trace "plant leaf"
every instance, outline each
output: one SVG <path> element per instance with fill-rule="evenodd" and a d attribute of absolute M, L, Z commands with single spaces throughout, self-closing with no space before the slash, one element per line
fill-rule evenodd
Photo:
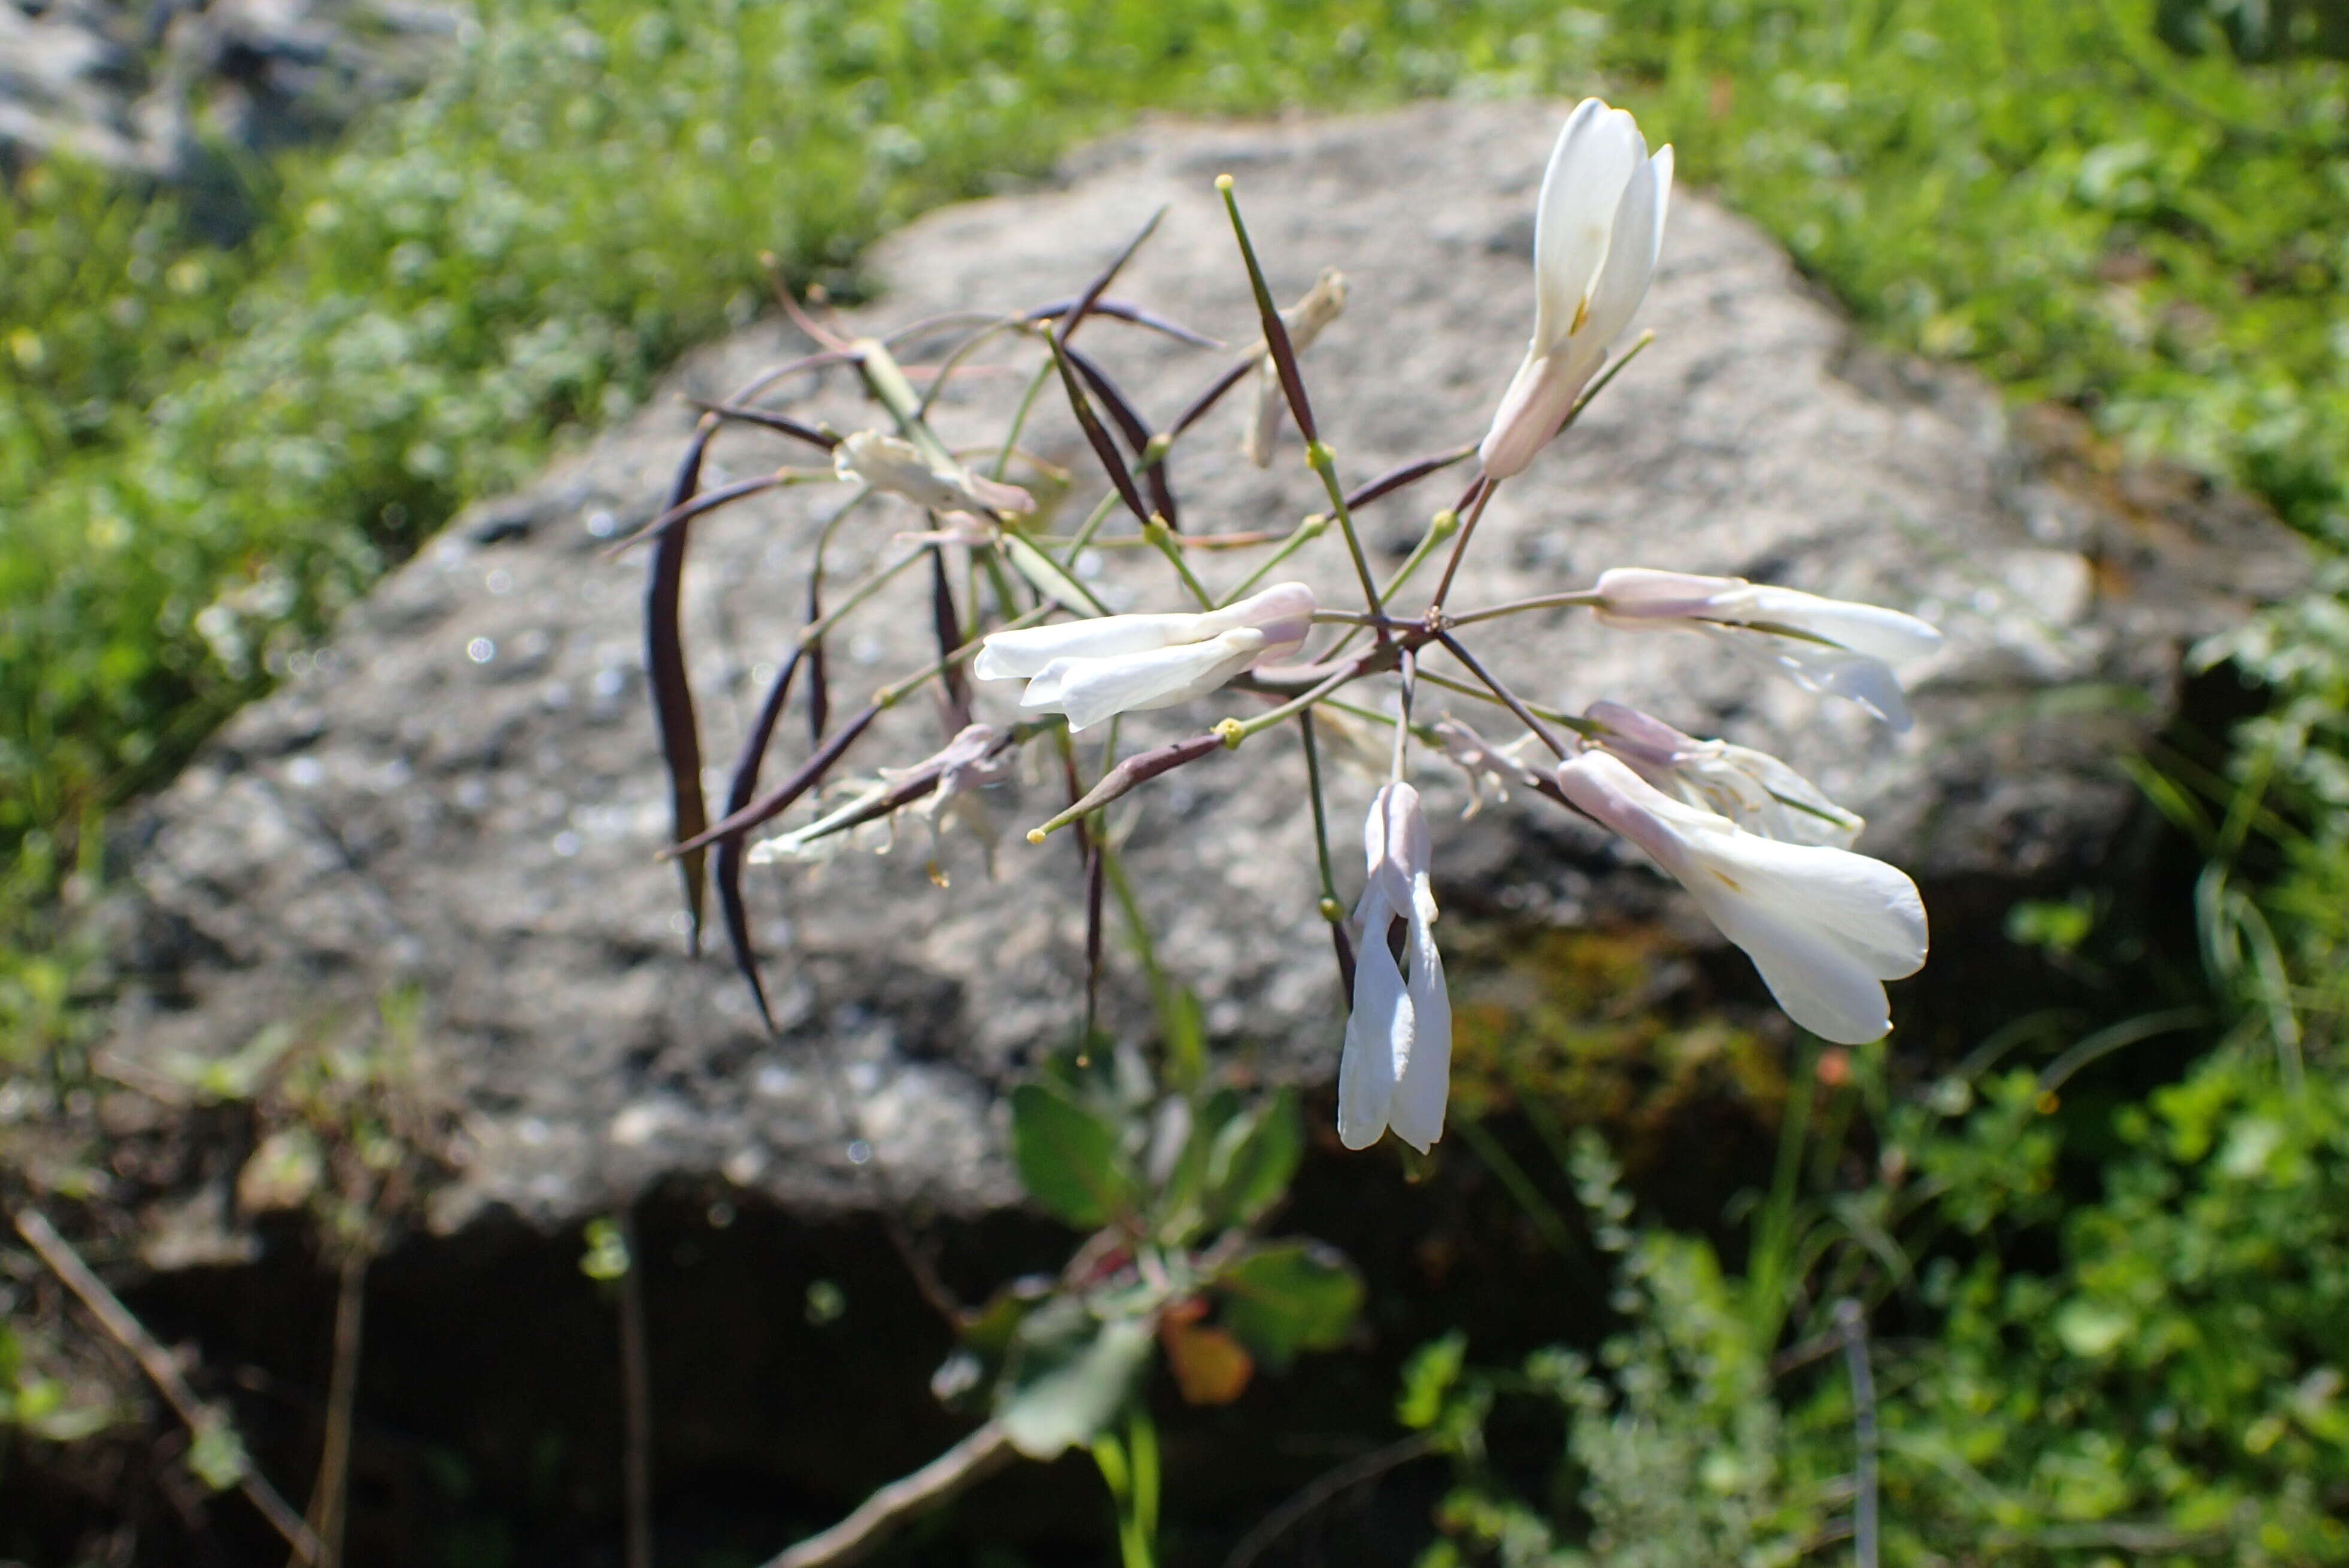
<path fill-rule="evenodd" d="M 1148 1364 L 1153 1337 L 1148 1320 L 1135 1316 L 1101 1321 L 1081 1300 L 1061 1295 L 1029 1313 L 1014 1336 L 1010 1357 L 998 1389 L 996 1417 L 1017 1449 L 1031 1459 L 1050 1460 L 1071 1447 L 1087 1443 L 1110 1425 L 1133 1393 Z"/>
<path fill-rule="evenodd" d="M 1011 1096 L 1013 1158 L 1024 1187 L 1040 1204 L 1071 1225 L 1092 1229 L 1131 1212 L 1140 1193 L 1140 1183 L 1120 1152 L 1117 1129 L 1059 1088 L 1036 1081 L 1015 1088 Z"/>
<path fill-rule="evenodd" d="M 1216 1283 L 1223 1297 L 1222 1322 L 1268 1367 L 1284 1369 L 1300 1350 L 1333 1348 L 1343 1341 L 1361 1304 L 1364 1287 L 1350 1262 L 1322 1243 L 1300 1240 L 1275 1243 L 1248 1252 L 1225 1270 Z"/>
<path fill-rule="evenodd" d="M 1219 1130 L 1207 1157 L 1205 1210 L 1210 1224 L 1245 1225 L 1255 1222 L 1284 1196 L 1301 1162 L 1304 1147 L 1302 1116 L 1295 1089 L 1286 1088 Z"/>

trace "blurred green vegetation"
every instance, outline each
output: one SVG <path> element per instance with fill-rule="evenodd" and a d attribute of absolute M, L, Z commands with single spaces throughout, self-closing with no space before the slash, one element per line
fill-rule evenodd
<path fill-rule="evenodd" d="M 1500 1378 L 1435 1353 L 1406 1403 L 1461 1466 L 1441 1554 L 1530 1564 L 1639 1539 L 1660 1563 L 1790 1561 L 1849 1510 L 1850 1406 L 1832 1357 L 1783 1377 L 1771 1358 L 1824 1326 L 1831 1295 L 1856 1293 L 1900 1330 L 1878 1346 L 1889 1562 L 2348 1562 L 2349 1073 L 2336 1044 L 2349 992 L 2349 80 L 2339 0 L 931 0 L 880 8 L 851 0 L 493 0 L 427 94 L 254 177 L 258 227 L 233 252 L 205 244 L 182 211 L 62 163 L 35 167 L 0 196 L 0 1062 L 58 1062 L 85 955 L 66 936 L 104 813 L 155 782 L 387 566 L 465 503 L 529 474 L 560 441 L 631 407 L 678 351 L 763 309 L 766 251 L 794 278 L 853 293 L 861 246 L 921 208 L 1042 171 L 1069 139 L 1143 105 L 1206 113 L 1371 104 L 1409 95 L 1608 91 L 1900 350 L 1975 364 L 2019 397 L 2071 402 L 2123 446 L 2188 463 L 2261 494 L 2317 546 L 2310 592 L 2214 646 L 2272 691 L 2220 767 L 2139 770 L 2153 799 L 2198 845 L 2209 1050 L 2181 1081 L 2118 1110 L 2068 1109 L 2029 1070 L 1894 1088 L 1864 1054 L 1842 1110 L 1758 1209 L 1743 1259 L 1630 1222 L 1600 1156 L 1564 1172 L 1615 1263 L 1623 1333 L 1594 1362 L 1555 1356 Z M 1565 1436 L 1547 1492 L 1535 1497 L 1479 1462 L 1477 1400 L 1547 1399 Z M 2077 946 L 2066 904 L 2016 922 L 2019 940 Z"/>
<path fill-rule="evenodd" d="M 1921 1096 L 1890 1095 L 1878 1073 L 1827 1073 L 1789 1119 L 1778 1184 L 1752 1214 L 1742 1268 L 1730 1269 L 1708 1240 L 1632 1223 L 1634 1206 L 1598 1136 L 1580 1133 L 1545 1184 L 1570 1189 L 1593 1253 L 1609 1262 L 1618 1327 L 1596 1356 L 1553 1346 L 1510 1370 L 1475 1369 L 1458 1336 L 1424 1347 L 1406 1373 L 1398 1415 L 1451 1456 L 1456 1475 L 1421 1568 L 1493 1561 L 1507 1568 L 1671 1568 L 1817 1561 L 1848 1550 L 1858 1444 L 1854 1392 L 1835 1307 L 1848 1298 L 1899 1330 L 1870 1344 L 1885 1563 L 2330 1564 L 2349 1553 L 2349 1083 L 2336 1074 L 2286 1087 L 2258 1056 L 2222 1051 L 2117 1117 L 2094 1198 L 2069 1196 L 2058 1165 L 2110 1138 L 2052 1114 L 2043 1073 L 2026 1069 L 1941 1079 Z M 1497 1404 L 1547 1406 L 1561 1440 L 1533 1487 L 1492 1462 L 1485 1429 Z M 1863 1185 L 1812 1180 L 1847 1154 L 1844 1130 L 1858 1123 L 1882 1130 L 1876 1178 Z"/>

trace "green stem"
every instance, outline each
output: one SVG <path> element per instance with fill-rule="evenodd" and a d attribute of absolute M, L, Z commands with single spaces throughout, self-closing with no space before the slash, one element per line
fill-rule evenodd
<path fill-rule="evenodd" d="M 1061 559 L 1073 573 L 1077 557 L 1092 542 L 1095 533 L 1122 500 L 1113 488 L 1102 498 L 1069 542 Z"/>
<path fill-rule="evenodd" d="M 1247 594 L 1270 571 L 1308 542 L 1320 535 L 1328 528 L 1329 519 L 1321 514 L 1314 514 L 1303 520 L 1254 571 L 1226 596 L 1222 603 L 1228 604 Z"/>
<path fill-rule="evenodd" d="M 1216 608 L 1216 601 L 1201 583 L 1187 563 L 1185 553 L 1174 542 L 1172 530 L 1154 518 L 1143 525 L 1144 536 L 1168 561 L 1204 611 L 1211 611 Z"/>
<path fill-rule="evenodd" d="M 1542 609 L 1596 606 L 1604 603 L 1604 598 L 1594 589 L 1540 595 L 1498 604 L 1449 618 L 1448 624 L 1454 629 L 1478 623 Z"/>
<path fill-rule="evenodd" d="M 1334 923 L 1342 917 L 1343 908 L 1337 898 L 1316 732 L 1310 710 L 1301 716 L 1299 725 L 1309 777 L 1309 795 L 1315 832 L 1321 892 L 1319 909 L 1325 919 Z"/>
<path fill-rule="evenodd" d="M 1446 690 L 1498 707 L 1508 707 L 1508 704 L 1490 691 L 1472 684 L 1449 677 L 1423 667 L 1418 671 L 1418 679 Z M 1586 738 L 1590 738 L 1605 733 L 1605 727 L 1596 721 L 1576 717 L 1537 704 L 1526 702 L 1522 705 L 1529 711 L 1548 722 L 1567 727 Z"/>
<path fill-rule="evenodd" d="M 1054 374 L 1054 365 L 1049 355 L 1032 377 L 1017 407 L 1001 449 L 991 467 L 989 477 L 999 480 L 1002 479 L 1018 440 L 1043 387 Z"/>
<path fill-rule="evenodd" d="M 916 674 L 881 688 L 870 699 L 875 707 L 885 709 L 893 707 L 910 692 L 975 655 L 984 642 L 985 633 L 936 660 Z M 1040 622 L 1054 606 L 1040 605 L 1007 623 L 1000 630 L 1018 629 Z"/>
<path fill-rule="evenodd" d="M 1383 602 L 1371 574 L 1368 560 L 1350 519 L 1350 513 L 1335 470 L 1334 455 L 1326 442 L 1316 440 L 1308 446 L 1308 460 L 1321 480 L 1344 537 L 1370 612 L 1374 614 L 1381 613 Z"/>

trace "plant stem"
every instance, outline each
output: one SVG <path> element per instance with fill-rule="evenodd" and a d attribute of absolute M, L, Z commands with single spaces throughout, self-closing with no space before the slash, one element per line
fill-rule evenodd
<path fill-rule="evenodd" d="M 1463 645 L 1447 632 L 1438 635 L 1445 648 L 1510 708 L 1513 713 L 1562 761 L 1567 760 L 1572 754 L 1549 727 L 1539 718 L 1508 688 L 1489 674 Z"/>
<path fill-rule="evenodd" d="M 325 1435 L 307 1522 L 319 1542 L 318 1568 L 336 1568 L 342 1557 L 357 1376 L 360 1356 L 367 1254 L 362 1246 L 351 1245 L 340 1263 Z"/>
<path fill-rule="evenodd" d="M 1222 603 L 1228 604 L 1246 595 L 1274 568 L 1305 544 L 1326 531 L 1330 521 L 1326 516 L 1317 513 L 1305 518 L 1257 567 L 1223 599 Z"/>
<path fill-rule="evenodd" d="M 998 480 L 1002 479 L 1018 440 L 1043 387 L 1055 376 L 1054 365 L 1049 355 L 1031 377 L 1014 415 L 1000 450 L 991 466 L 989 477 Z"/>
<path fill-rule="evenodd" d="M 1350 512 L 1336 473 L 1333 453 L 1328 444 L 1317 439 L 1309 443 L 1307 449 L 1309 462 L 1322 481 L 1332 508 L 1333 514 L 1342 531 L 1371 614 L 1380 614 L 1384 603 L 1371 574 L 1368 560 L 1350 519 Z M 1386 634 L 1382 627 L 1380 635 L 1382 641 Z"/>
<path fill-rule="evenodd" d="M 1593 606 L 1605 602 L 1595 590 L 1583 590 L 1529 597 L 1487 607 L 1448 618 L 1449 626 L 1457 628 L 1517 614 L 1549 608 Z"/>
<path fill-rule="evenodd" d="M 1324 918 L 1334 923 L 1342 917 L 1343 908 L 1337 898 L 1317 739 L 1312 713 L 1309 709 L 1300 716 L 1299 727 L 1308 771 L 1309 796 L 1314 826 L 1321 893 L 1319 909 Z"/>
<path fill-rule="evenodd" d="M 651 1500 L 651 1398 L 642 1282 L 643 1262 L 635 1230 L 633 1203 L 622 1203 L 615 1216 L 628 1262 L 618 1284 L 625 1430 L 623 1460 L 626 1568 L 652 1568 Z"/>
<path fill-rule="evenodd" d="M 1854 1533 L 1856 1568 L 1878 1568 L 1878 1443 L 1876 1400 L 1864 1311 L 1857 1301 L 1847 1298 L 1838 1302 L 1836 1309 L 1852 1392 L 1857 1454 Z"/>
<path fill-rule="evenodd" d="M 174 1357 L 146 1329 L 37 1210 L 27 1206 L 14 1216 L 17 1232 L 117 1342 L 133 1357 L 191 1433 L 201 1435 L 223 1418 L 202 1403 L 183 1376 Z M 298 1564 L 316 1564 L 320 1545 L 307 1524 L 247 1460 L 237 1480 L 240 1491 L 289 1545 Z"/>
<path fill-rule="evenodd" d="M 1143 535 L 1168 561 L 1205 612 L 1217 608 L 1215 597 L 1207 592 L 1189 567 L 1184 552 L 1174 542 L 1173 531 L 1154 518 L 1143 525 Z"/>

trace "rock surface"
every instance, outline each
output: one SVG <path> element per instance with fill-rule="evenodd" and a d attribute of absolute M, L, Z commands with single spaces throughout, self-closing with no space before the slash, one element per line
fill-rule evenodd
<path fill-rule="evenodd" d="M 0 0 L 0 168 L 14 158 L 56 151 L 178 184 L 204 183 L 220 171 L 206 142 L 261 152 L 317 137 L 345 124 L 358 106 L 414 88 L 445 44 L 456 36 L 465 12 L 438 0 Z"/>
<path fill-rule="evenodd" d="M 606 561 L 605 545 L 657 511 L 691 415 L 667 397 L 517 495 L 475 511 L 383 585 L 275 696 L 242 715 L 154 807 L 132 862 L 140 965 L 111 1049 L 153 1068 L 233 1051 L 268 1023 L 360 1028 L 387 988 L 417 986 L 439 1079 L 462 1104 L 472 1157 L 440 1221 L 501 1204 L 548 1223 L 578 1217 L 664 1173 L 713 1174 L 806 1209 L 864 1202 L 870 1140 L 900 1194 L 966 1214 L 1013 1201 L 994 1091 L 1031 1052 L 1068 1037 L 1081 1005 L 1081 900 L 1071 847 L 1018 839 L 1057 803 L 1046 780 L 1005 790 L 996 879 L 968 834 L 943 839 L 933 885 L 926 830 L 910 825 L 897 852 L 753 875 L 755 914 L 785 1039 L 769 1043 L 723 958 L 687 962 L 675 872 L 654 861 L 667 814 L 640 663 L 639 560 Z M 1516 619 L 1482 645 L 1528 696 L 1574 707 L 1608 696 L 1783 756 L 1872 822 L 1864 847 L 1936 885 L 2044 882 L 2105 855 L 2134 798 L 2113 758 L 2173 711 L 2185 645 L 2291 583 L 2299 558 L 2271 523 L 2223 500 L 2148 490 L 2024 440 L 1976 381 L 1877 360 L 1752 224 L 1683 193 L 1643 320 L 1659 336 L 1565 441 L 1499 492 L 1452 601 L 1455 608 L 1580 585 L 1613 563 L 1737 574 L 1913 610 L 1940 622 L 1949 645 L 1913 684 L 1916 729 L 1896 736 L 1850 708 L 1765 683 L 1697 639 L 1611 636 L 1575 615 Z M 1013 309 L 1071 294 L 1163 203 L 1169 213 L 1116 291 L 1238 345 L 1253 336 L 1249 294 L 1210 181 L 1232 170 L 1278 295 L 1293 299 L 1325 264 L 1347 272 L 1351 303 L 1305 362 L 1322 428 L 1352 480 L 1476 438 L 1519 353 L 1530 315 L 1531 211 L 1557 108 L 1434 105 L 1375 118 L 1229 129 L 1157 122 L 1083 155 L 1062 187 L 937 211 L 881 247 L 868 331 L 955 309 Z M 1202 994 L 1211 1032 L 1274 1076 L 1324 1081 L 1340 1033 L 1295 742 L 1276 735 L 1158 782 L 1132 830 L 1129 864 L 1169 973 Z M 685 597 L 708 758 L 722 765 L 802 603 L 805 550 L 846 492 L 823 482 L 750 501 L 699 524 Z M 1655 878 L 1557 809 L 1524 798 L 1464 823 L 1436 769 L 1438 895 L 1453 916 L 1557 924 L 1658 919 L 1698 946 L 1709 938 Z M 1239 454 L 1242 397 L 1186 438 L 1171 465 L 1192 530 L 1285 529 L 1319 500 L 1292 437 L 1268 471 Z M 1166 420 L 1230 359 L 1100 321 L 1083 335 L 1148 417 Z M 924 590 L 911 589 L 834 641 L 833 714 L 927 657 Z M 771 324 L 708 348 L 678 371 L 677 389 L 715 397 L 805 346 Z M 1364 513 L 1368 542 L 1392 565 L 1464 480 L 1457 471 Z M 1020 386 L 1008 372 L 959 380 L 939 406 L 949 439 L 985 440 Z M 1074 427 L 1041 417 L 1025 445 L 1081 475 L 1054 525 L 1064 531 L 1101 491 Z M 853 766 L 905 765 L 936 747 L 936 718 L 909 706 L 886 717 Z M 916 516 L 869 508 L 843 528 L 830 581 L 843 584 Z M 837 372 L 776 404 L 847 431 L 880 421 Z M 711 484 L 808 458 L 768 437 L 728 434 L 715 450 Z M 1359 881 L 1352 845 L 1370 782 L 1341 771 L 1334 792 L 1341 892 Z M 1177 608 L 1123 551 L 1097 579 L 1112 603 Z M 1192 704 L 1128 735 L 1191 732 L 1246 705 L 1232 696 Z M 1350 580 L 1334 534 L 1311 550 L 1304 573 L 1341 603 Z M 1122 953 L 1112 1009 L 1143 1015 Z M 768 776 L 805 752 L 793 712 Z M 1207 558 L 1211 581 L 1236 581 L 1234 557 Z M 1496 739 L 1493 710 L 1452 704 Z"/>

